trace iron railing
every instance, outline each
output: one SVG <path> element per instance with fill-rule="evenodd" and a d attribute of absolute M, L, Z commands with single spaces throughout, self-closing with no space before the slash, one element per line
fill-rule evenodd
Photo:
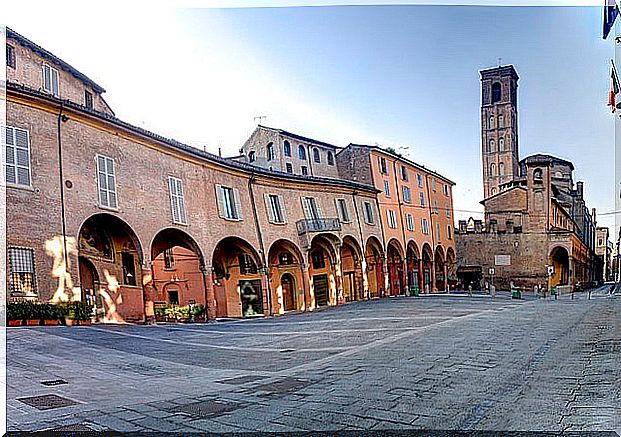
<path fill-rule="evenodd" d="M 340 231 L 342 228 L 341 223 L 339 218 L 322 218 L 320 219 L 306 219 L 298 220 L 296 223 L 298 235 L 302 235 L 308 233 L 318 232 L 335 231 Z"/>

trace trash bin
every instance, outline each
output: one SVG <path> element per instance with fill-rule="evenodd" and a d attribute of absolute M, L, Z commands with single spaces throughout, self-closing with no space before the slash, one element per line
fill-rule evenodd
<path fill-rule="evenodd" d="M 556 295 L 556 286 L 552 286 L 550 290 L 550 295 L 552 296 Z"/>
<path fill-rule="evenodd" d="M 415 296 L 419 296 L 420 292 L 419 287 L 418 285 L 414 285 L 413 288 L 413 295 Z"/>
<path fill-rule="evenodd" d="M 512 291 L 512 298 L 515 299 L 521 299 L 521 292 L 519 288 L 513 288 Z"/>

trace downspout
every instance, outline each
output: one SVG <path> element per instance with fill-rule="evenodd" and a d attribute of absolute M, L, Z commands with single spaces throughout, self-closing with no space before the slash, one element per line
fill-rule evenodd
<path fill-rule="evenodd" d="M 274 315 L 269 277 L 269 267 L 266 261 L 265 250 L 263 239 L 257 212 L 253 187 L 255 180 L 254 168 L 251 172 L 251 176 L 248 182 L 248 186 L 251 202 L 256 231 L 257 231 L 257 237 L 259 241 L 261 256 L 261 261 L 265 270 L 265 274 L 267 279 L 266 283 L 267 291 L 267 298 L 270 317 Z"/>
<path fill-rule="evenodd" d="M 66 236 L 66 214 L 65 209 L 64 186 L 64 177 L 63 170 L 62 149 L 61 124 L 69 119 L 66 115 L 63 114 L 64 104 L 61 100 L 57 121 L 57 136 L 58 148 L 59 170 L 60 193 L 61 207 L 61 214 L 63 249 L 65 272 L 67 274 L 69 269 Z"/>
<path fill-rule="evenodd" d="M 432 245 L 432 262 L 430 280 L 433 276 L 433 283 L 430 284 L 430 293 L 432 292 L 437 282 L 435 275 L 436 261 L 436 248 L 435 243 L 434 232 L 435 224 L 433 220 L 433 213 L 430 193 L 429 186 L 429 176 L 430 175 L 426 174 L 426 184 L 427 196 L 429 208 L 429 213 L 431 233 Z"/>
<path fill-rule="evenodd" d="M 399 181 L 399 178 L 397 174 L 397 160 L 393 161 L 395 183 L 397 194 L 397 198 L 400 216 L 401 226 L 403 241 L 405 268 L 408 291 L 410 284 L 410 276 L 407 271 L 408 267 L 407 258 L 407 244 L 405 232 L 404 221 L 404 216 L 402 208 L 404 203 L 401 201 Z M 399 290 L 399 294 L 401 294 L 402 290 Z M 402 288 L 403 286 L 406 284 L 402 284 Z"/>
<path fill-rule="evenodd" d="M 361 258 L 360 262 L 362 267 L 362 261 L 365 260 L 365 267 L 366 265 L 366 247 L 362 230 L 356 198 L 356 190 L 352 190 L 352 199 L 354 204 L 354 208 L 360 237 L 361 245 Z M 362 292 L 364 293 L 364 278 L 363 276 Z M 367 269 L 367 267 L 364 268 Z M 367 292 L 368 294 L 368 289 Z"/>

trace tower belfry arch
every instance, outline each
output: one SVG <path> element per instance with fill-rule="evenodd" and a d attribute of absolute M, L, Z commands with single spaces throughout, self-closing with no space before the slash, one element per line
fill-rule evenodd
<path fill-rule="evenodd" d="M 483 170 L 484 199 L 500 191 L 500 185 L 511 181 L 519 176 L 518 120 L 517 101 L 517 90 L 519 77 L 513 65 L 508 65 L 481 71 L 481 147 Z M 502 174 L 495 169 L 504 168 Z"/>

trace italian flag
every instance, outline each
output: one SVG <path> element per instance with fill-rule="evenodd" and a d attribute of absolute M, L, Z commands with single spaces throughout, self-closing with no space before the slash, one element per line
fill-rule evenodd
<path fill-rule="evenodd" d="M 616 95 L 620 93 L 620 88 L 619 81 L 616 69 L 613 61 L 611 60 L 612 64 L 611 73 L 611 78 L 609 95 L 608 106 L 612 106 L 610 107 L 613 114 L 616 110 Z"/>

